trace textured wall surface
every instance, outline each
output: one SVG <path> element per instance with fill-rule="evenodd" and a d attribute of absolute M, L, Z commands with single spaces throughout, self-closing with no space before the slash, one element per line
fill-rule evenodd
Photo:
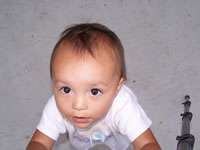
<path fill-rule="evenodd" d="M 138 97 L 141 105 L 153 122 L 151 127 L 163 150 L 176 149 L 176 136 L 180 134 L 181 128 L 181 119 L 180 114 L 183 110 L 182 102 L 185 95 L 190 94 L 192 103 L 191 110 L 194 115 L 191 126 L 191 131 L 196 137 L 196 142 L 194 150 L 200 150 L 200 129 L 198 124 L 200 120 L 199 110 L 200 102 L 200 11 L 199 9 L 200 1 L 195 0 L 100 0 L 31 0 L 0 0 L 0 108 L 0 149 L 5 150 L 21 150 L 25 148 L 33 133 L 40 118 L 42 110 L 48 98 L 52 95 L 51 84 L 49 73 L 49 60 L 52 49 L 60 34 L 66 26 L 77 23 L 88 22 L 99 22 L 104 24 L 114 30 L 122 40 L 126 51 L 126 58 L 128 77 L 127 83 L 134 91 Z M 61 137 L 55 145 L 54 150 L 67 149 L 68 145 L 65 140 L 65 137 Z M 102 148 L 96 147 L 96 150 Z"/>

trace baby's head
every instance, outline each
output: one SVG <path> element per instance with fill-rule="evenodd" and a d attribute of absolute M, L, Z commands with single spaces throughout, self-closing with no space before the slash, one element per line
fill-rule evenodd
<path fill-rule="evenodd" d="M 85 24 L 80 24 L 72 26 L 63 31 L 61 35 L 60 39 L 57 43 L 52 53 L 50 65 L 50 70 L 51 76 L 52 78 L 52 64 L 58 50 L 61 46 L 69 45 L 72 47 L 72 51 L 80 56 L 84 56 L 85 54 L 89 54 L 94 57 L 98 57 L 98 53 L 99 53 L 103 52 L 112 54 L 112 55 L 116 61 L 118 68 L 120 72 L 120 76 L 126 79 L 126 69 L 124 57 L 124 49 L 120 40 L 116 34 L 108 28 L 105 26 L 100 24 L 94 23 L 87 23 Z M 104 45 L 109 46 L 111 51 L 105 51 L 101 49 L 101 45 L 102 47 Z"/>
<path fill-rule="evenodd" d="M 88 127 L 105 116 L 109 110 L 115 97 L 118 93 L 122 85 L 126 78 L 126 73 L 123 47 L 118 37 L 109 29 L 103 25 L 94 23 L 90 24 L 83 24 L 75 25 L 66 29 L 61 35 L 60 39 L 57 43 L 52 53 L 50 67 L 53 89 L 57 106 L 64 117 L 75 125 L 80 128 L 86 128 Z"/>

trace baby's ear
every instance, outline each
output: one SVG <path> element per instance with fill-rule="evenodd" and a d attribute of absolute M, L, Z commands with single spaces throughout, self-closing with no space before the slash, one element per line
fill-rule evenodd
<path fill-rule="evenodd" d="M 117 89 L 117 94 L 119 92 L 122 86 L 125 81 L 125 78 L 123 77 L 121 77 L 119 81 Z"/>

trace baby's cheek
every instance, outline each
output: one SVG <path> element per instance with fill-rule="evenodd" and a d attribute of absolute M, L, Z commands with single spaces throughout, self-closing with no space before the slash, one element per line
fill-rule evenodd
<path fill-rule="evenodd" d="M 65 116 L 67 115 L 69 110 L 69 106 L 65 103 L 57 103 L 58 108 L 61 113 Z"/>
<path fill-rule="evenodd" d="M 103 103 L 105 104 L 98 105 L 97 104 L 95 108 L 94 108 L 96 116 L 100 119 L 106 115 L 110 108 L 110 104 L 108 103 Z"/>

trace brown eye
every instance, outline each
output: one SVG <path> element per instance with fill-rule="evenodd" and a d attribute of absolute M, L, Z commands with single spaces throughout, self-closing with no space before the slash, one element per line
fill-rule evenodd
<path fill-rule="evenodd" d="M 101 91 L 98 89 L 92 89 L 90 93 L 91 93 L 91 95 L 95 96 L 101 94 Z"/>
<path fill-rule="evenodd" d="M 63 93 L 68 94 L 71 92 L 71 89 L 67 87 L 63 87 L 61 90 Z"/>

